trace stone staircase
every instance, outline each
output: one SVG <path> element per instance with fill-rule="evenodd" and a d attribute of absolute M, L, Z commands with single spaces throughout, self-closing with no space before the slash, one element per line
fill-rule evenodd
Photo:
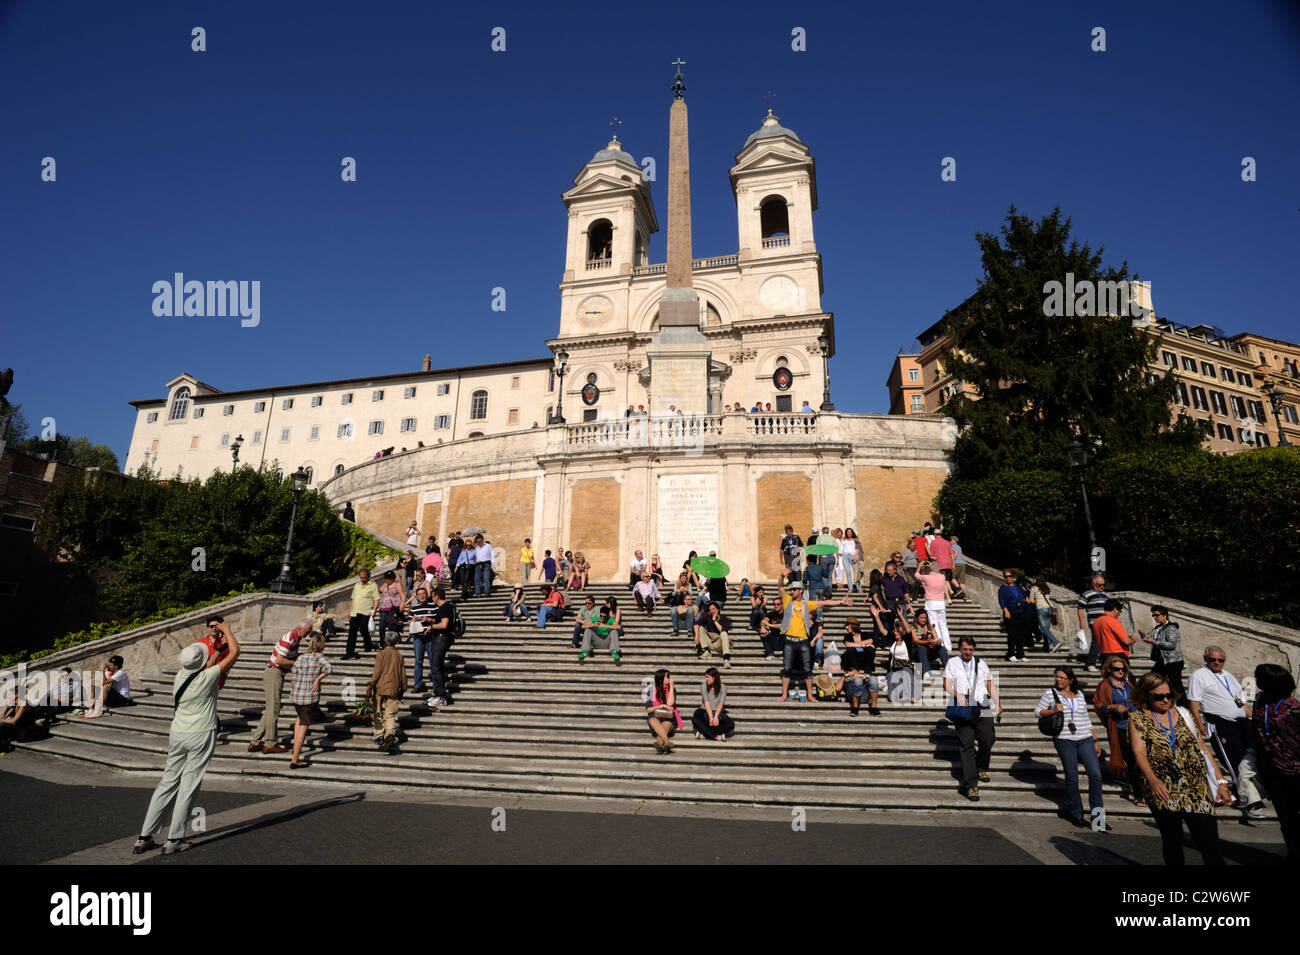
<path fill-rule="evenodd" d="M 624 610 L 623 664 L 616 667 L 606 650 L 580 666 L 570 645 L 572 617 L 539 631 L 533 623 L 508 623 L 501 614 L 510 590 L 499 586 L 492 597 L 459 603 L 468 630 L 448 655 L 455 704 L 432 712 L 413 694 L 404 702 L 399 725 L 406 738 L 395 756 L 375 750 L 368 725 L 355 722 L 341 696 L 346 678 L 362 689 L 371 671 L 370 659 L 342 662 L 344 635 L 336 636 L 325 649 L 335 668 L 321 701 L 330 721 L 311 730 L 306 750 L 311 767 L 292 772 L 288 757 L 248 753 L 245 746 L 262 708 L 261 675 L 270 646 L 248 643 L 220 698 L 221 732 L 209 773 L 246 778 L 252 788 L 261 776 L 358 785 L 419 786 L 458 796 L 592 797 L 705 804 L 825 807 L 929 811 L 949 809 L 1054 813 L 1063 787 L 1058 759 L 1050 740 L 1037 731 L 1033 709 L 1065 652 L 1050 656 L 1038 650 L 1025 663 L 1002 663 L 1005 646 L 994 611 L 958 600 L 948 609 L 951 636 L 973 635 L 998 680 L 1006 713 L 998 727 L 989 783 L 981 784 L 982 801 L 975 805 L 958 795 L 956 734 L 943 716 L 942 683 L 937 677 L 921 706 L 881 705 L 882 716 L 849 717 L 847 703 L 782 702 L 779 696 L 779 658 L 764 660 L 757 635 L 742 628 L 748 612 L 735 597 L 733 668 L 722 671 L 738 733 L 725 743 L 696 740 L 689 726 L 704 668 L 716 662 L 696 659 L 688 636 L 673 637 L 666 607 L 649 618 L 637 611 L 625 586 L 598 584 L 591 588 L 598 599 L 614 593 Z M 134 680 L 137 705 L 98 720 L 61 719 L 47 740 L 26 745 L 35 751 L 153 776 L 163 765 L 171 711 L 171 679 Z M 671 669 L 678 687 L 678 703 L 685 725 L 670 756 L 655 754 L 641 701 L 642 682 L 661 666 Z M 868 617 L 859 606 L 828 608 L 826 634 L 837 641 L 846 616 Z M 1107 785 L 1108 813 L 1147 817 Z M 281 717 L 282 739 L 291 736 L 293 716 L 286 691 Z M 403 641 L 409 679 L 413 675 L 410 643 Z M 535 586 L 529 588 L 530 605 L 539 597 Z M 1080 673 L 1092 686 L 1097 675 Z"/>

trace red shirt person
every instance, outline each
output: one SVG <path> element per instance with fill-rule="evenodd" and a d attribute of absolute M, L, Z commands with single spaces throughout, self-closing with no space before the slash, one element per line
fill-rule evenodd
<path fill-rule="evenodd" d="M 1094 639 L 1101 655 L 1129 655 L 1131 646 L 1135 643 L 1137 638 L 1128 634 L 1118 619 L 1122 605 L 1118 600 L 1111 598 L 1105 602 L 1103 614 L 1094 621 L 1092 626 Z"/>

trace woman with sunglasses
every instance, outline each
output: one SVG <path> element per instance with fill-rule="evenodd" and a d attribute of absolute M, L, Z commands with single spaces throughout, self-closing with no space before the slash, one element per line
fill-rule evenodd
<path fill-rule="evenodd" d="M 1071 823 L 1078 828 L 1088 828 L 1089 823 L 1083 816 L 1078 776 L 1078 765 L 1082 761 L 1088 776 L 1090 817 L 1103 811 L 1103 787 L 1099 760 L 1101 749 L 1091 722 L 1087 704 L 1072 667 L 1062 666 L 1054 671 L 1055 688 L 1043 692 L 1035 715 L 1039 718 L 1058 713 L 1063 715 L 1063 725 L 1060 733 L 1053 738 L 1055 747 L 1061 759 L 1066 786 L 1067 810 Z"/>
<path fill-rule="evenodd" d="M 1141 639 L 1152 647 L 1153 671 L 1166 676 L 1169 680 L 1177 700 L 1181 701 L 1185 699 L 1185 692 L 1182 682 L 1182 672 L 1185 661 L 1181 648 L 1181 642 L 1178 624 L 1170 621 L 1167 608 L 1158 605 L 1152 607 L 1150 612 L 1156 625 L 1149 631 L 1138 630 Z"/>
<path fill-rule="evenodd" d="M 1120 782 L 1127 791 L 1125 795 L 1139 807 L 1146 806 L 1136 785 L 1137 775 L 1128 731 L 1133 689 L 1132 677 L 1127 659 L 1117 656 L 1109 659 L 1104 676 L 1093 694 L 1093 706 L 1108 734 L 1109 750 L 1109 771 L 1112 779 Z"/>
<path fill-rule="evenodd" d="M 1165 865 L 1184 865 L 1182 830 L 1184 823 L 1191 833 L 1206 865 L 1224 865 L 1213 807 L 1227 805 L 1232 800 L 1228 782 L 1215 761 L 1190 714 L 1176 705 L 1167 677 L 1151 672 L 1139 679 L 1133 692 L 1129 731 L 1134 760 L 1143 785 L 1144 795 L 1161 835 Z M 1206 773 L 1212 770 L 1213 782 Z"/>

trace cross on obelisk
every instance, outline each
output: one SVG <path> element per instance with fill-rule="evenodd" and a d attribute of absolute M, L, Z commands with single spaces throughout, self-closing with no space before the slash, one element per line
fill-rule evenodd
<path fill-rule="evenodd" d="M 686 61 L 681 60 L 680 57 L 671 64 L 677 68 L 674 84 L 672 88 L 675 95 L 675 100 L 681 100 L 686 89 L 686 86 L 683 81 L 683 76 L 681 71 L 681 67 L 686 65 Z"/>

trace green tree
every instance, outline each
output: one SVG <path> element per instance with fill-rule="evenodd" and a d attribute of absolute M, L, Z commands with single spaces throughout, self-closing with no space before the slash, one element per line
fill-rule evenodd
<path fill-rule="evenodd" d="M 6 445 L 16 445 L 26 440 L 29 432 L 29 426 L 22 408 L 21 404 L 10 404 L 7 409 L 0 413 L 0 417 L 7 417 L 4 437 Z"/>
<path fill-rule="evenodd" d="M 59 463 L 85 468 L 93 467 L 116 472 L 120 470 L 116 454 L 108 446 L 93 443 L 85 436 L 71 437 L 61 434 L 56 434 L 55 438 L 46 442 L 36 437 L 30 437 L 15 446 L 26 453 L 44 456 Z"/>
<path fill-rule="evenodd" d="M 1171 427 L 1168 411 L 1177 386 L 1173 373 L 1148 379 L 1148 369 L 1158 352 L 1158 341 L 1126 318 L 1110 316 L 1051 317 L 1045 314 L 1046 287 L 1049 282 L 1064 283 L 1069 272 L 1076 282 L 1123 282 L 1131 279 L 1126 262 L 1118 268 L 1102 266 L 1103 248 L 1095 251 L 1071 236 L 1071 219 L 1062 219 L 1059 207 L 1036 223 L 1011 207 L 999 235 L 977 232 L 984 271 L 974 295 L 943 317 L 949 341 L 944 360 L 946 370 L 958 381 L 973 386 L 973 397 L 959 393 L 944 406 L 961 428 L 954 453 L 957 475 L 977 479 L 1006 467 L 1059 470 L 1067 466 L 1065 449 L 1076 433 L 1100 438 L 1105 454 L 1147 447 L 1197 447 L 1200 440 L 1192 420 L 1184 417 Z"/>

